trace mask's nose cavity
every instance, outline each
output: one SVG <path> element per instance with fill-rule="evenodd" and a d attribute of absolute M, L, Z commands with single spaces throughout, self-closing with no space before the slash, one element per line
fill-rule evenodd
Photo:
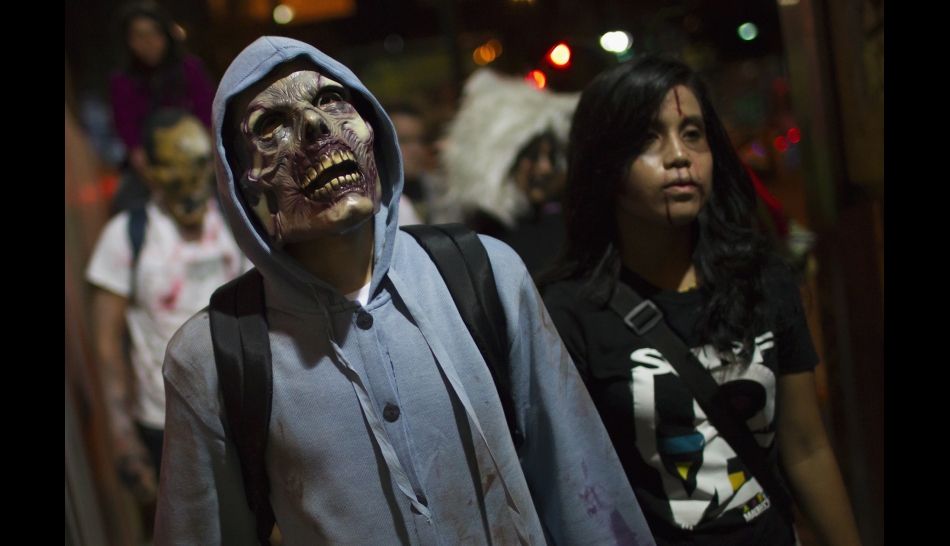
<path fill-rule="evenodd" d="M 308 110 L 305 114 L 305 133 L 304 138 L 307 143 L 312 143 L 325 138 L 330 134 L 330 129 L 326 122 L 315 112 L 312 110 Z"/>

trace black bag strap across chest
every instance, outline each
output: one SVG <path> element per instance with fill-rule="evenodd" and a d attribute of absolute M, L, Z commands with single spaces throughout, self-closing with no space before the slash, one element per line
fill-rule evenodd
<path fill-rule="evenodd" d="M 229 432 L 238 454 L 247 501 L 255 515 L 257 537 L 262 545 L 268 545 L 276 520 L 269 499 L 270 487 L 265 465 L 265 454 L 271 414 L 273 391 L 272 364 L 264 299 L 263 278 L 255 268 L 219 288 L 211 297 L 209 311 L 213 349 Z M 523 435 L 517 425 L 510 385 L 506 321 L 487 252 L 475 233 L 458 223 L 438 226 L 405 226 L 401 228 L 414 237 L 430 256 L 446 283 L 462 318 L 488 366 L 497 389 L 516 448 L 523 444 Z"/>
<path fill-rule="evenodd" d="M 228 427 L 238 455 L 247 501 L 255 516 L 257 536 L 262 545 L 267 545 L 275 523 L 275 517 L 269 499 L 270 487 L 264 462 L 271 413 L 273 388 L 272 365 L 264 300 L 263 280 L 257 269 L 253 269 L 219 288 L 212 295 L 209 310 L 213 349 Z"/>
<path fill-rule="evenodd" d="M 608 305 L 611 310 L 620 316 L 628 327 L 659 351 L 675 370 L 717 431 L 728 443 L 763 488 L 782 516 L 788 523 L 792 523 L 792 504 L 789 494 L 781 484 L 774 467 L 768 460 L 746 424 L 732 411 L 728 401 L 723 398 L 718 384 L 709 372 L 699 361 L 686 344 L 667 324 L 660 309 L 651 301 L 644 299 L 635 291 L 623 282 L 618 282 Z"/>

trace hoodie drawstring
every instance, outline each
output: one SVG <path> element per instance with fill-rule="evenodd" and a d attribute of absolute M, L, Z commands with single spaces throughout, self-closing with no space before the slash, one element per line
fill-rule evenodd
<path fill-rule="evenodd" d="M 483 431 L 478 418 L 450 357 L 437 336 L 427 335 L 435 330 L 428 324 L 427 316 L 414 299 L 410 297 L 411 292 L 394 271 L 390 268 L 388 275 L 393 284 L 419 328 L 425 340 L 436 359 L 437 363 L 449 381 L 456 395 L 462 404 L 484 443 L 505 493 L 506 500 L 515 530 L 522 545 L 530 544 L 523 517 L 510 492 L 499 464 Z"/>
<path fill-rule="evenodd" d="M 420 502 L 412 489 L 411 484 L 384 429 L 366 388 L 360 376 L 345 357 L 335 338 L 329 312 L 311 284 L 311 290 L 325 318 L 327 334 L 334 351 L 338 366 L 342 367 L 346 376 L 349 380 L 359 401 L 363 415 L 369 425 L 377 445 L 385 460 L 390 472 L 398 487 L 409 500 L 412 506 L 431 524 L 431 514 L 427 507 Z"/>

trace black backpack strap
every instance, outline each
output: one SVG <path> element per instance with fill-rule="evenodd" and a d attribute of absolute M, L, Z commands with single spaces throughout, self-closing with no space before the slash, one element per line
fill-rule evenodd
<path fill-rule="evenodd" d="M 517 423 L 513 398 L 511 389 L 506 317 L 500 299 L 488 255 L 476 233 L 460 224 L 444 224 L 440 225 L 419 225 L 401 226 L 402 230 L 414 237 L 431 258 L 445 282 L 463 320 L 485 360 L 494 381 L 516 449 L 521 447 L 525 438 Z"/>
<path fill-rule="evenodd" d="M 718 384 L 709 372 L 698 360 L 685 343 L 667 324 L 662 313 L 651 300 L 646 300 L 623 282 L 618 282 L 608 305 L 610 309 L 619 315 L 627 326 L 657 349 L 673 367 L 719 433 L 729 444 L 763 488 L 782 516 L 791 525 L 793 521 L 792 506 L 789 494 L 781 484 L 774 467 L 768 460 L 746 424 L 740 420 L 722 396 Z"/>
<path fill-rule="evenodd" d="M 264 303 L 263 278 L 255 268 L 243 275 L 220 287 L 212 295 L 209 310 L 213 349 L 230 434 L 238 454 L 247 501 L 256 518 L 257 538 L 263 546 L 268 544 L 276 520 L 269 499 L 270 487 L 265 464 L 265 454 L 271 414 L 273 388 L 272 365 Z"/>
<path fill-rule="evenodd" d="M 148 218 L 145 206 L 145 204 L 128 209 L 128 216 L 127 231 L 131 248 L 131 258 L 129 300 L 135 299 L 136 279 L 137 264 L 143 247 Z"/>

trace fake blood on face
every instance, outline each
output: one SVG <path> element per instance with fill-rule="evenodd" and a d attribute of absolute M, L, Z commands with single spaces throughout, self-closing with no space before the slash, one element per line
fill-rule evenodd
<path fill-rule="evenodd" d="M 698 100 L 687 86 L 676 86 L 669 91 L 661 106 L 651 131 L 652 135 L 645 148 L 632 163 L 620 198 L 618 214 L 630 215 L 632 219 L 671 226 L 683 226 L 693 221 L 705 203 L 712 186 L 712 156 L 706 139 L 701 107 Z"/>

